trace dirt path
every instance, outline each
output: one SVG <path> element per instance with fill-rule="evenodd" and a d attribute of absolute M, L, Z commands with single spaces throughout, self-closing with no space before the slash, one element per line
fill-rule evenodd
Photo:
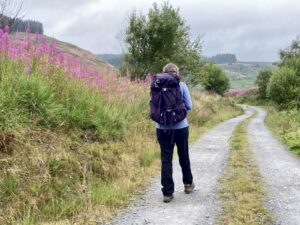
<path fill-rule="evenodd" d="M 153 224 L 162 225 L 166 224 L 187 225 L 213 224 L 215 216 L 219 211 L 219 207 L 215 198 L 215 192 L 217 188 L 217 184 L 218 180 L 222 174 L 227 161 L 229 142 L 232 133 L 235 127 L 238 123 L 251 115 L 254 110 L 247 108 L 244 115 L 226 121 L 222 123 L 202 136 L 191 148 L 190 154 L 192 170 L 196 187 L 195 192 L 188 195 L 184 193 L 183 188 L 180 167 L 177 158 L 174 162 L 174 171 L 173 173 L 175 185 L 175 197 L 173 201 L 167 204 L 162 202 L 162 197 L 160 181 L 160 176 L 155 178 L 149 187 L 145 195 L 139 199 L 135 201 L 134 206 L 125 210 L 116 216 L 109 224 L 121 224 L 132 225 Z"/>
<path fill-rule="evenodd" d="M 248 127 L 248 133 L 251 146 L 255 153 L 262 176 L 264 177 L 269 194 L 268 206 L 275 216 L 276 224 L 285 225 L 300 225 L 300 159 L 288 151 L 270 132 L 265 126 L 263 122 L 266 114 L 265 110 L 255 107 L 250 107 L 258 112 L 258 114 L 250 123 Z"/>

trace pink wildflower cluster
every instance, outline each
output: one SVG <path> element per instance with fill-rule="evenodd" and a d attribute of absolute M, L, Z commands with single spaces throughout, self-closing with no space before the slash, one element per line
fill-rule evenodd
<path fill-rule="evenodd" d="M 257 93 L 257 88 L 236 88 L 234 89 L 229 89 L 226 95 L 232 97 L 237 97 L 248 96 L 253 95 Z"/>
<path fill-rule="evenodd" d="M 122 99 L 126 98 L 133 101 L 143 93 L 144 93 L 149 83 L 149 77 L 145 80 L 137 80 L 133 82 L 130 81 L 129 77 L 120 77 L 117 72 L 107 65 L 104 69 L 100 70 L 94 66 L 81 62 L 77 59 L 68 55 L 63 52 L 58 50 L 55 42 L 50 42 L 43 36 L 36 34 L 33 36 L 28 33 L 22 34 L 16 34 L 15 38 L 9 35 L 9 27 L 5 27 L 4 29 L 0 29 L 0 59 L 7 58 L 14 61 L 18 64 L 23 66 L 25 72 L 28 76 L 35 71 L 41 71 L 45 75 L 54 76 L 62 72 L 66 78 L 70 77 L 74 77 L 83 81 L 89 87 L 111 98 Z"/>

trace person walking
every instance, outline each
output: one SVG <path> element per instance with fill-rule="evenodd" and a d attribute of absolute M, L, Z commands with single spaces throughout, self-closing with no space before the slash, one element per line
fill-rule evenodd
<path fill-rule="evenodd" d="M 188 144 L 189 130 L 188 121 L 186 117 L 186 112 L 192 108 L 192 100 L 187 85 L 183 82 L 179 80 L 179 69 L 174 63 L 166 64 L 163 69 L 163 73 L 156 75 L 162 77 L 171 75 L 178 80 L 180 92 L 179 97 L 182 102 L 184 115 L 179 110 L 175 109 L 173 110 L 162 105 L 170 99 L 170 95 L 166 97 L 160 96 L 158 102 L 159 102 L 158 106 L 160 119 L 156 119 L 156 131 L 157 139 L 159 143 L 161 151 L 161 181 L 163 197 L 163 202 L 170 202 L 174 197 L 174 183 L 172 175 L 173 173 L 173 167 L 172 162 L 174 146 L 176 145 L 178 153 L 180 166 L 182 171 L 182 178 L 185 193 L 189 194 L 194 190 L 195 186 L 191 170 L 189 155 L 189 148 Z M 154 86 L 161 92 L 163 91 L 168 92 L 168 88 L 160 88 L 156 85 L 163 82 L 157 80 Z M 176 117 L 174 119 L 168 119 L 168 111 L 172 111 L 171 115 Z M 151 89 L 151 98 L 155 98 L 155 97 Z M 155 99 L 150 99 L 150 109 L 151 107 L 151 101 L 155 101 Z M 164 107 L 167 108 L 166 112 L 162 112 Z M 169 84 L 173 82 L 168 81 Z M 153 120 L 152 113 L 151 116 Z M 166 99 L 168 100 L 161 100 Z"/>

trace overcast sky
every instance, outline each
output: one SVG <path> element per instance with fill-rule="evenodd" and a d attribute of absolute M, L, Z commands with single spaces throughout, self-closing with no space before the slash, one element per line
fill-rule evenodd
<path fill-rule="evenodd" d="M 300 33 L 300 0 L 170 0 L 169 2 L 175 7 L 180 7 L 180 15 L 185 19 L 186 24 L 190 26 L 190 32 L 192 37 L 200 36 L 203 43 L 203 55 L 210 56 L 219 53 L 235 53 L 239 61 L 274 61 L 278 59 L 278 50 L 287 47 Z M 130 13 L 135 9 L 146 14 L 148 10 L 153 4 L 154 0 L 28 0 L 26 18 L 37 20 L 43 23 L 44 27 L 44 33 L 49 36 L 68 42 L 75 44 L 82 48 L 87 49 L 95 53 L 118 53 L 122 52 L 120 41 L 120 35 L 126 26 Z M 160 3 L 165 1 L 158 0 L 155 2 Z"/>

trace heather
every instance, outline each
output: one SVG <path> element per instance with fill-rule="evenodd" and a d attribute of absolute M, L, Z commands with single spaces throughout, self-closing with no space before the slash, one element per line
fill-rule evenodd
<path fill-rule="evenodd" d="M 60 224 L 90 224 L 101 218 L 107 218 L 117 209 L 126 205 L 128 199 L 137 187 L 144 186 L 152 175 L 158 172 L 159 149 L 155 141 L 154 125 L 148 118 L 148 79 L 131 81 L 126 77 L 121 77 L 109 66 L 96 67 L 83 62 L 57 49 L 55 42 L 49 42 L 45 36 L 24 34 L 13 34 L 20 37 L 10 36 L 7 28 L 0 31 L 0 173 L 0 224 L 41 224 L 45 222 L 64 221 Z M 208 127 L 239 113 L 231 100 L 210 94 L 193 93 L 194 108 L 190 115 L 192 140 L 197 137 Z"/>

